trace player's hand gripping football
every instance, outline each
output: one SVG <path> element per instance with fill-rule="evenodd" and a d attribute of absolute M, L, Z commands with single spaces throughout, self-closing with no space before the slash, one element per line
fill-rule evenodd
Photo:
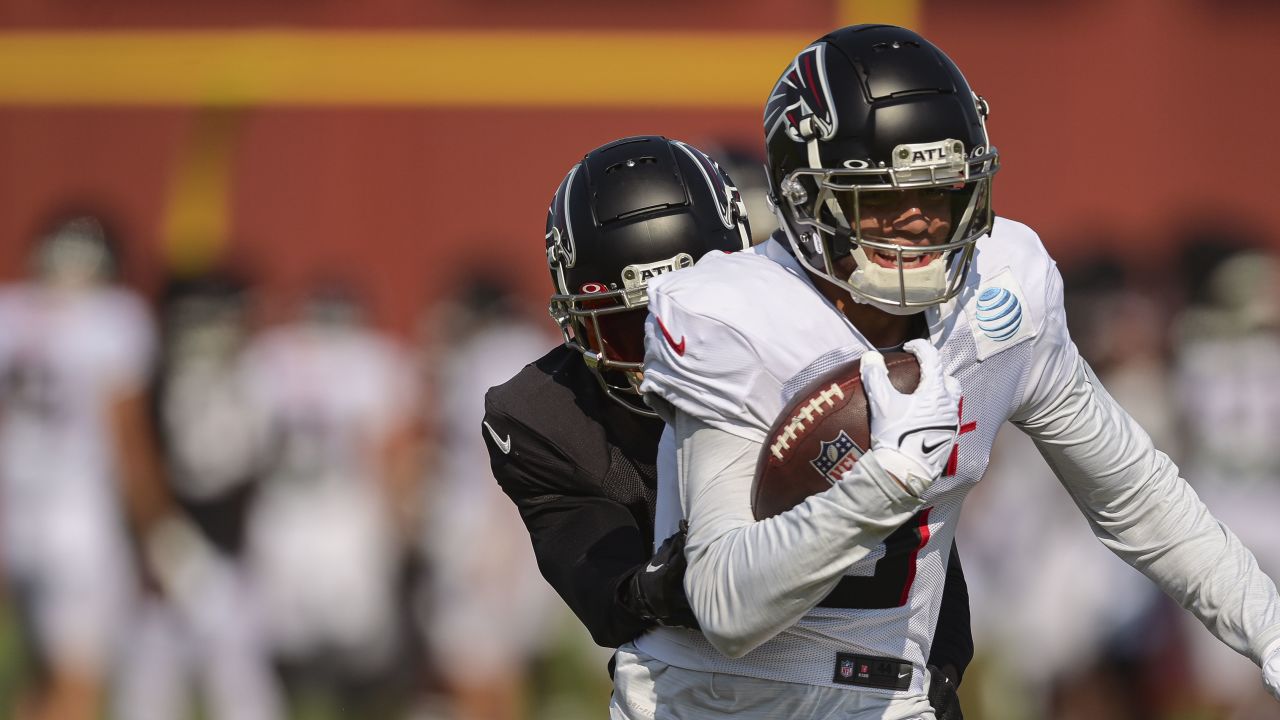
<path fill-rule="evenodd" d="M 959 382 L 944 372 L 938 350 L 925 340 L 917 339 L 906 343 L 904 349 L 916 356 L 920 366 L 920 382 L 912 394 L 901 393 L 891 385 L 883 356 L 877 351 L 866 352 L 861 358 L 861 376 L 870 407 L 871 450 L 876 453 L 878 462 L 913 496 L 920 497 L 944 471 L 957 436 L 961 390 Z"/>

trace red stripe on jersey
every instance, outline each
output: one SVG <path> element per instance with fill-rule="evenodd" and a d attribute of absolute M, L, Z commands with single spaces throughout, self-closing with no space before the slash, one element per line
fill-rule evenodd
<path fill-rule="evenodd" d="M 932 508 L 926 508 L 919 514 L 920 522 L 918 529 L 919 543 L 912 553 L 911 559 L 908 565 L 908 575 L 901 594 L 898 605 L 902 606 L 906 603 L 916 575 L 918 554 L 928 542 L 931 536 L 928 522 L 930 513 Z"/>
<path fill-rule="evenodd" d="M 977 420 L 961 424 L 958 432 L 957 441 L 953 447 L 944 472 L 942 477 L 947 477 L 954 476 L 957 470 L 958 462 L 958 444 L 959 436 L 976 430 L 977 424 Z M 959 401 L 958 416 L 963 417 L 963 396 Z"/>

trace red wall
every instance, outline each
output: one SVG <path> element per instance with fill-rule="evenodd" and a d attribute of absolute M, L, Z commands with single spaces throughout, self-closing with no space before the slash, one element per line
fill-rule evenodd
<path fill-rule="evenodd" d="M 922 31 L 950 53 L 993 107 L 991 132 L 1005 162 L 995 190 L 1000 212 L 1033 225 L 1065 263 L 1102 251 L 1142 262 L 1170 244 L 1189 220 L 1258 226 L 1269 243 L 1278 240 L 1269 227 L 1280 151 L 1273 128 L 1280 106 L 1270 72 L 1280 62 L 1280 7 L 1265 3 L 1134 0 L 1029 3 L 988 1 L 923 3 Z M 366 289 L 378 321 L 406 331 L 424 304 L 453 288 L 464 265 L 484 262 L 511 272 L 532 301 L 540 302 L 546 291 L 541 248 L 546 201 L 570 164 L 585 151 L 616 136 L 656 132 L 700 143 L 726 138 L 754 147 L 759 141 L 759 111 L 738 109 L 668 110 L 257 107 L 231 111 L 236 129 L 232 152 L 231 229 L 233 249 L 252 263 L 276 298 L 288 298 L 313 279 L 348 274 Z M 134 278 L 154 289 L 164 265 L 159 249 L 168 186 L 197 122 L 192 108 L 0 107 L 0 278 L 19 274 L 23 249 L 37 221 L 67 197 L 92 197 L 117 215 L 125 232 Z M 707 30 L 754 29 L 822 32 L 835 22 L 835 4 L 778 2 L 564 2 L 554 11 L 519 2 L 225 2 L 192 9 L 164 2 L 64 3 L 6 0 L 0 5 L 0 28 L 25 29 L 227 26 L 618 28 L 617 16 L 635 14 L 632 27 Z"/>

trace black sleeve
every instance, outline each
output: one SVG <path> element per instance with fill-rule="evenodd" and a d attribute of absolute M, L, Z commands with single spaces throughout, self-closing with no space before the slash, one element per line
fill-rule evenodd
<path fill-rule="evenodd" d="M 958 684 L 973 657 L 974 649 L 971 627 L 969 601 L 966 582 L 956 544 L 952 543 L 944 589 L 940 607 L 938 623 L 928 662 L 940 668 L 951 666 L 957 674 L 955 679 Z"/>
<path fill-rule="evenodd" d="M 494 476 L 508 496 L 514 501 L 528 529 L 541 574 L 565 601 L 600 646 L 614 647 L 633 639 L 653 625 L 623 600 L 628 580 L 652 555 L 632 513 L 623 505 L 592 491 L 600 485 L 577 476 L 580 471 L 568 457 L 537 433 L 500 414 L 489 411 L 485 422 L 508 444 L 501 447 L 486 426 L 482 428 Z"/>

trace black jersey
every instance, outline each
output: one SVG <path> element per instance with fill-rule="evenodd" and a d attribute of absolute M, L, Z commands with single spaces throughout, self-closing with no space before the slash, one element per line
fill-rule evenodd
<path fill-rule="evenodd" d="M 633 413 L 607 397 L 579 353 L 561 345 L 526 367 L 512 379 L 489 390 L 485 399 L 485 418 L 482 429 L 495 478 L 518 507 L 531 536 L 541 572 L 579 618 L 599 645 L 613 647 L 633 639 L 653 624 L 620 598 L 626 582 L 654 554 L 653 526 L 657 476 L 656 457 L 664 422 Z M 962 673 L 972 656 L 967 590 L 958 557 L 953 546 L 931 664 L 951 665 Z"/>
<path fill-rule="evenodd" d="M 579 353 L 561 345 L 525 368 L 508 382 L 490 389 L 486 396 L 483 432 L 495 478 L 517 506 L 529 530 L 542 574 L 572 609 L 600 645 L 614 647 L 633 638 L 652 624 L 619 601 L 619 588 L 653 553 L 653 518 L 656 489 L 656 454 L 663 421 L 634 414 L 607 397 Z"/>
<path fill-rule="evenodd" d="M 253 449 L 244 442 L 244 432 L 237 435 L 238 443 L 230 442 L 224 433 L 213 436 L 221 427 L 215 423 L 199 422 L 190 414 L 205 411 L 208 405 L 189 401 L 178 406 L 171 402 L 174 383 L 180 370 L 165 362 L 156 374 L 149 393 L 151 420 L 156 433 L 157 446 L 165 465 L 164 477 L 173 500 L 213 546 L 229 557 L 238 557 L 243 552 L 248 515 L 257 491 L 259 476 L 257 464 L 248 459 Z M 217 447 L 223 458 L 234 457 L 227 465 L 240 468 L 233 476 L 210 479 L 200 471 L 200 464 L 183 455 L 185 450 L 193 447 Z M 199 386 L 202 392 L 227 396 L 227 387 L 206 384 Z"/>

